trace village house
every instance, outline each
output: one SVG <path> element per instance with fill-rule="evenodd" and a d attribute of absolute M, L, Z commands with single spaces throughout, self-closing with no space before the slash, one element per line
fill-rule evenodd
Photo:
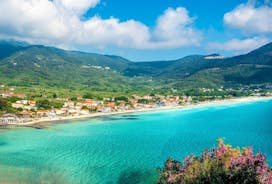
<path fill-rule="evenodd" d="M 167 103 L 178 103 L 179 101 L 179 96 L 167 96 L 166 99 Z"/>
<path fill-rule="evenodd" d="M 99 107 L 98 111 L 108 113 L 108 112 L 112 112 L 117 110 L 117 108 L 114 102 L 110 102 L 105 104 L 100 108 Z"/>
<path fill-rule="evenodd" d="M 141 98 L 147 100 L 152 100 L 154 98 L 152 96 L 146 95 Z"/>
<path fill-rule="evenodd" d="M 28 100 L 28 104 L 33 107 L 36 107 L 36 101 L 32 100 Z"/>
<path fill-rule="evenodd" d="M 99 101 L 91 100 L 92 99 L 88 99 L 83 102 L 82 103 L 82 108 L 84 106 L 89 108 L 93 107 L 97 107 L 100 103 Z"/>
<path fill-rule="evenodd" d="M 83 97 L 81 96 L 77 96 L 76 99 L 79 100 L 83 100 Z"/>
<path fill-rule="evenodd" d="M 20 100 L 16 101 L 17 102 L 11 104 L 13 108 L 18 108 L 16 109 L 21 108 L 27 110 L 37 110 L 36 103 L 36 101 L 28 100 Z"/>
<path fill-rule="evenodd" d="M 90 114 L 89 110 L 83 109 L 82 109 L 79 111 L 80 115 L 86 115 Z"/>
<path fill-rule="evenodd" d="M 57 116 L 58 115 L 62 115 L 66 114 L 66 109 L 64 108 L 55 108 L 53 109 Z"/>
<path fill-rule="evenodd" d="M 83 103 L 81 102 L 77 102 L 75 106 L 75 109 L 80 110 L 82 109 L 83 105 Z"/>
<path fill-rule="evenodd" d="M 164 107 L 165 105 L 165 103 L 163 102 L 156 102 L 155 105 L 155 107 Z"/>
<path fill-rule="evenodd" d="M 33 114 L 33 112 L 29 111 L 20 111 L 22 112 L 17 112 L 18 115 L 24 118 L 31 118 Z"/>
<path fill-rule="evenodd" d="M 10 95 L 12 97 L 21 98 L 25 98 L 28 97 L 24 94 L 18 93 L 14 93 Z"/>
<path fill-rule="evenodd" d="M 111 98 L 103 98 L 103 101 L 112 101 Z"/>
<path fill-rule="evenodd" d="M 65 102 L 63 106 L 64 107 L 70 108 L 74 108 L 75 104 L 73 101 L 67 101 L 69 102 Z"/>
<path fill-rule="evenodd" d="M 41 117 L 55 117 L 56 115 L 56 113 L 54 111 L 50 110 L 38 110 L 37 113 L 38 116 Z"/>
<path fill-rule="evenodd" d="M 112 108 L 110 107 L 102 107 L 97 111 L 105 113 L 109 113 L 112 112 Z"/>
<path fill-rule="evenodd" d="M 186 103 L 187 97 L 186 96 L 182 96 L 180 99 L 180 103 L 182 104 Z"/>
<path fill-rule="evenodd" d="M 7 113 L 9 114 L 4 114 L 0 119 L 0 125 L 6 125 L 18 122 L 18 118 L 15 114 L 11 114 Z"/>
<path fill-rule="evenodd" d="M 138 98 L 130 98 L 129 100 L 131 103 L 133 107 L 138 101 Z"/>
<path fill-rule="evenodd" d="M 23 102 L 22 104 L 21 101 L 16 101 L 16 103 L 13 103 L 11 104 L 13 108 L 18 108 L 16 109 L 20 108 L 23 108 L 24 106 Z"/>
<path fill-rule="evenodd" d="M 74 116 L 78 116 L 80 114 L 80 110 L 73 108 L 69 108 L 67 111 L 67 113 Z"/>
<path fill-rule="evenodd" d="M 2 91 L 0 94 L 0 96 L 4 98 L 8 97 L 12 97 L 11 96 L 13 93 L 11 91 L 5 90 L 7 91 Z"/>

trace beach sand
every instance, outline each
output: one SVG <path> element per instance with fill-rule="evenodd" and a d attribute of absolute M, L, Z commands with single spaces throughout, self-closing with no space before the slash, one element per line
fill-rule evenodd
<path fill-rule="evenodd" d="M 122 114 L 128 114 L 142 112 L 159 111 L 177 109 L 187 109 L 204 106 L 211 105 L 224 105 L 240 103 L 267 100 L 272 100 L 272 97 L 242 97 L 240 98 L 234 98 L 221 100 L 207 101 L 201 102 L 194 104 L 192 103 L 180 105 L 172 105 L 160 107 L 144 108 L 139 109 L 122 111 L 105 113 L 101 112 L 92 113 L 87 115 L 73 116 L 59 116 L 52 118 L 47 117 L 36 119 L 23 123 L 15 123 L 10 125 L 23 126 L 29 126 L 41 123 L 52 122 L 75 120 L 105 116 L 117 115 Z"/>

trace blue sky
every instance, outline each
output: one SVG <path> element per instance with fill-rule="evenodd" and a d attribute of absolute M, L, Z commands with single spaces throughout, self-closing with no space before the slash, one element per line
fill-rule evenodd
<path fill-rule="evenodd" d="M 229 56 L 246 53 L 272 40 L 272 10 L 270 0 L 259 1 L 255 0 L 208 0 L 204 1 L 196 0 L 130 0 L 36 0 L 27 0 L 23 1 L 19 0 L 4 0 L 0 2 L 0 39 L 12 39 L 29 42 L 35 44 L 41 44 L 59 47 L 70 50 L 78 50 L 106 54 L 119 55 L 135 61 L 166 60 L 176 59 L 193 54 L 201 54 L 220 53 L 224 55 Z"/>
<path fill-rule="evenodd" d="M 194 0 L 137 0 L 130 1 L 124 0 L 104 0 L 95 8 L 91 8 L 84 16 L 88 18 L 97 14 L 105 19 L 112 17 L 110 16 L 118 17 L 121 21 L 125 21 L 129 19 L 132 19 L 140 21 L 151 27 L 155 26 L 158 15 L 162 14 L 166 9 L 170 7 L 174 8 L 179 7 L 184 7 L 190 11 L 190 15 L 196 18 L 194 25 L 195 27 L 204 31 L 205 33 L 204 41 L 225 41 L 225 27 L 223 21 L 223 17 L 225 13 L 231 11 L 233 8 L 242 3 L 248 3 L 244 0 L 225 0 L 224 2 L 217 0 L 208 0 L 204 1 Z M 173 59 L 192 54 L 207 54 L 214 51 L 201 48 L 202 47 L 188 47 L 160 50 L 146 50 L 124 49 L 120 50 L 119 54 L 129 58 L 132 57 L 132 59 L 139 60 L 144 59 L 148 60 Z M 230 52 L 224 52 L 224 54 L 230 55 L 235 54 Z M 119 51 L 114 49 L 113 49 L 115 53 Z M 127 54 L 124 52 L 130 52 Z"/>
<path fill-rule="evenodd" d="M 129 0 L 104 0 L 94 8 L 89 9 L 89 11 L 83 16 L 88 17 L 93 16 L 97 14 L 105 19 L 111 17 L 111 16 L 118 17 L 121 21 L 125 21 L 129 19 L 137 20 L 142 22 L 149 26 L 154 26 L 156 20 L 158 16 L 163 13 L 163 11 L 170 7 L 174 8 L 179 7 L 183 7 L 187 8 L 192 16 L 199 17 L 195 25 L 200 28 L 214 27 L 218 29 L 222 29 L 222 20 L 225 12 L 231 11 L 236 5 L 248 2 L 244 0 L 227 0 L 223 1 L 217 0 L 207 0 L 203 1 L 197 0 Z"/>

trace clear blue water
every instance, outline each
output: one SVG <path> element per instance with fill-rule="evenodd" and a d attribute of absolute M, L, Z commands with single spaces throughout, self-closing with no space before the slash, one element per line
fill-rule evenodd
<path fill-rule="evenodd" d="M 117 184 L 155 183 L 157 175 L 156 167 L 161 167 L 166 159 L 170 157 L 181 160 L 186 155 L 193 153 L 199 154 L 204 148 L 216 146 L 216 139 L 223 136 L 226 142 L 236 146 L 254 146 L 255 151 L 260 150 L 268 155 L 269 162 L 272 163 L 272 101 L 260 101 L 252 103 L 245 103 L 232 105 L 210 106 L 181 110 L 177 110 L 114 116 L 53 125 L 45 129 L 19 128 L 0 131 L 0 182 L 35 183 L 66 183 Z"/>

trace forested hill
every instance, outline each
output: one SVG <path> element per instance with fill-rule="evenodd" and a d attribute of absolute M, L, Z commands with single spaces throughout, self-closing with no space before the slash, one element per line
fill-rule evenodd
<path fill-rule="evenodd" d="M 0 44 L 0 79 L 2 83 L 19 86 L 46 86 L 73 90 L 75 88 L 84 90 L 107 91 L 117 92 L 120 91 L 132 91 L 136 90 L 140 91 L 154 89 L 166 89 L 171 88 L 184 89 L 200 87 L 215 87 L 224 86 L 228 87 L 246 85 L 266 85 L 272 83 L 272 42 L 247 54 L 223 59 L 221 58 L 216 58 L 217 54 L 207 56 L 199 55 L 194 55 L 185 57 L 181 59 L 170 61 L 138 62 L 132 62 L 122 57 L 79 52 L 75 51 L 67 51 L 55 48 L 38 45 L 31 45 L 13 42 L 2 41 Z"/>

